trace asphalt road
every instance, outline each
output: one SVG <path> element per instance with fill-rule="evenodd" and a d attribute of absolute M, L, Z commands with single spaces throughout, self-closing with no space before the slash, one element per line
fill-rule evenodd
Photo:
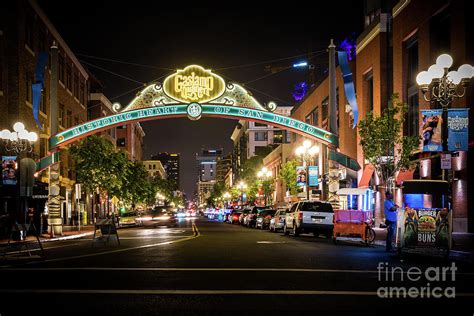
<path fill-rule="evenodd" d="M 329 240 L 308 235 L 294 237 L 201 219 L 182 220 L 177 227 L 133 228 L 119 230 L 121 245 L 112 240 L 107 244 L 92 243 L 90 238 L 45 244 L 46 260 L 0 261 L 0 315 L 85 315 L 180 315 L 211 314 L 215 315 L 242 314 L 307 314 L 311 312 L 324 312 L 329 315 L 342 314 L 386 314 L 409 315 L 418 310 L 436 313 L 440 308 L 450 306 L 457 315 L 474 315 L 474 268 L 470 262 L 455 261 L 455 281 L 452 280 L 452 262 L 430 257 L 408 256 L 402 261 L 393 254 L 386 253 L 383 247 L 367 247 L 357 244 L 345 244 L 335 245 Z M 390 287 L 421 290 L 425 286 L 424 298 L 379 298 Z M 406 273 L 410 267 L 419 269 L 422 274 L 417 281 L 411 281 Z M 433 298 L 433 290 L 435 294 L 455 291 L 455 298 Z M 441 273 L 445 267 L 446 281 L 435 281 L 437 267 Z M 415 270 L 410 276 L 416 280 Z M 397 267 L 392 276 L 391 269 Z"/>

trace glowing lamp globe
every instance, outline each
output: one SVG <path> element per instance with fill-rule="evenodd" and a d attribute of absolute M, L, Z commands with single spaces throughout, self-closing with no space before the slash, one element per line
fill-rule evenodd
<path fill-rule="evenodd" d="M 474 76 L 474 69 L 471 65 L 467 64 L 463 64 L 458 68 L 458 72 L 460 75 L 461 79 L 469 79 Z"/>
<path fill-rule="evenodd" d="M 417 75 L 416 80 L 417 84 L 421 86 L 422 85 L 426 85 L 430 84 L 430 83 L 432 79 L 428 71 L 422 71 Z"/>
<path fill-rule="evenodd" d="M 297 147 L 295 151 L 295 154 L 299 156 L 303 155 L 305 150 L 305 148 L 301 146 L 299 147 Z"/>
<path fill-rule="evenodd" d="M 451 56 L 447 54 L 441 54 L 436 60 L 436 64 L 443 68 L 449 68 L 452 66 L 453 62 L 453 60 Z"/>
<path fill-rule="evenodd" d="M 9 139 L 10 137 L 11 132 L 9 130 L 5 129 L 1 131 L 0 134 L 0 138 L 5 139 Z"/>
<path fill-rule="evenodd" d="M 16 132 L 20 132 L 24 130 L 25 128 L 24 124 L 20 122 L 16 122 L 13 126 L 14 131 Z"/>
<path fill-rule="evenodd" d="M 307 140 L 306 139 L 303 143 L 303 146 L 307 149 L 311 147 L 311 141 Z"/>
<path fill-rule="evenodd" d="M 441 78 L 443 76 L 444 72 L 443 68 L 437 64 L 430 66 L 428 69 L 429 76 L 433 79 Z"/>
<path fill-rule="evenodd" d="M 32 142 L 34 142 L 38 140 L 38 135 L 34 132 L 30 132 L 28 136 L 28 140 Z"/>
<path fill-rule="evenodd" d="M 459 84 L 461 80 L 461 76 L 459 72 L 455 71 L 450 71 L 447 76 L 452 82 L 454 84 Z"/>

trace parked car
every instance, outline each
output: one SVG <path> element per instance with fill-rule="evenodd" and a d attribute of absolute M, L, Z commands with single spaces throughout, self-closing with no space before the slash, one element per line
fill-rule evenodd
<path fill-rule="evenodd" d="M 301 201 L 292 205 L 291 209 L 286 213 L 285 217 L 284 232 L 287 236 L 291 231 L 294 236 L 297 236 L 301 233 L 312 233 L 316 236 L 323 232 L 329 239 L 331 237 L 334 225 L 333 222 L 334 213 L 330 203 L 321 201 Z"/>
<path fill-rule="evenodd" d="M 120 218 L 119 222 L 120 226 L 135 226 L 140 222 L 138 221 L 137 221 L 140 216 L 138 212 L 136 211 L 131 211 L 123 214 Z"/>
<path fill-rule="evenodd" d="M 279 230 L 284 228 L 285 219 L 286 215 L 286 212 L 288 212 L 288 209 L 279 209 L 281 210 L 277 210 L 275 214 L 271 220 L 270 219 L 269 230 L 272 232 L 276 232 Z"/>
<path fill-rule="evenodd" d="M 168 209 L 164 207 L 160 208 L 153 208 L 155 209 L 145 211 L 144 215 L 138 218 L 140 225 L 147 227 L 166 226 L 173 227 L 177 225 L 177 219 L 174 213 Z"/>
<path fill-rule="evenodd" d="M 250 211 L 248 215 L 244 224 L 249 228 L 256 227 L 256 223 L 258 215 L 263 211 L 266 211 L 270 209 L 270 207 L 266 206 L 253 206 Z"/>
<path fill-rule="evenodd" d="M 247 221 L 247 217 L 248 217 L 250 210 L 251 212 L 250 208 L 246 207 L 244 207 L 239 217 L 239 224 L 242 225 L 246 225 Z"/>
<path fill-rule="evenodd" d="M 276 212 L 276 210 L 270 210 L 272 209 L 268 210 L 264 210 L 260 212 L 257 216 L 256 222 L 256 226 L 254 226 L 258 229 L 259 228 L 263 230 L 269 228 L 270 224 L 270 222 L 273 218 Z"/>
<path fill-rule="evenodd" d="M 241 212 L 237 211 L 233 211 L 233 212 L 229 214 L 228 221 L 230 224 L 234 224 L 239 223 L 239 218 L 241 214 Z"/>

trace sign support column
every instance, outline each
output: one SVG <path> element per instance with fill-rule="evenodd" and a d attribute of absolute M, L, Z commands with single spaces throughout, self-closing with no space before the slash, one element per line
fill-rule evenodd
<path fill-rule="evenodd" d="M 329 47 L 328 45 L 329 59 L 329 124 L 330 132 L 338 136 L 337 115 L 336 90 L 336 70 L 335 57 L 336 55 L 335 46 L 332 38 Z M 328 201 L 332 204 L 334 208 L 339 208 L 339 197 L 337 194 L 339 187 L 339 164 L 335 161 L 331 160 L 329 155 L 330 151 L 326 148 L 325 157 L 327 158 L 328 166 Z"/>
<path fill-rule="evenodd" d="M 48 207 L 48 223 L 50 227 L 50 233 L 52 237 L 56 234 L 62 235 L 62 223 L 60 195 L 60 163 L 58 162 L 50 166 L 49 167 L 49 184 Z M 58 102 L 57 98 L 58 80 L 58 48 L 54 42 L 51 51 L 51 69 L 50 92 L 50 113 L 49 117 L 50 129 L 50 135 L 54 135 L 58 133 Z M 55 149 L 53 153 L 57 150 Z"/>

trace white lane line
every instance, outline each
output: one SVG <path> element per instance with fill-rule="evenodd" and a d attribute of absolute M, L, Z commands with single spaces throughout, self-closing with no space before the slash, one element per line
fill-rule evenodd
<path fill-rule="evenodd" d="M 37 267 L 33 268 L 6 268 L 0 269 L 0 272 L 5 271 L 151 271 L 149 272 L 158 271 L 171 272 L 175 271 L 179 272 L 183 271 L 184 272 L 188 271 L 193 272 L 235 272 L 292 272 L 315 273 L 343 273 L 366 274 L 376 274 L 380 272 L 376 270 L 365 270 L 343 269 L 309 269 L 301 268 L 303 269 L 295 268 L 181 268 L 165 267 L 161 268 L 151 267 L 86 267 L 56 267 L 48 268 Z M 472 276 L 474 273 L 466 272 L 456 272 L 456 275 L 465 275 Z M 406 272 L 398 271 L 394 271 L 395 274 L 406 274 Z"/>
<path fill-rule="evenodd" d="M 119 253 L 133 250 L 149 248 L 158 246 L 165 245 L 173 244 L 185 241 L 194 239 L 200 237 L 200 233 L 196 226 L 193 223 L 193 231 L 194 231 L 193 235 L 185 238 L 157 243 L 132 247 L 113 250 L 105 251 L 103 252 L 93 253 L 68 257 L 59 258 L 44 260 L 40 263 L 53 262 L 64 261 L 91 257 L 109 254 Z M 33 262 L 23 263 L 26 265 L 32 264 L 36 264 L 39 262 L 35 261 Z M 0 266 L 0 268 L 9 267 L 11 266 Z"/>
<path fill-rule="evenodd" d="M 4 289 L 0 289 L 0 293 L 7 294 L 29 293 L 34 294 L 117 294 L 153 295 L 307 295 L 346 296 L 377 296 L 377 291 L 342 291 L 320 290 L 151 290 L 121 290 L 99 289 L 94 290 L 86 289 L 14 289 L 10 290 Z M 474 293 L 456 293 L 456 297 L 474 297 Z"/>

